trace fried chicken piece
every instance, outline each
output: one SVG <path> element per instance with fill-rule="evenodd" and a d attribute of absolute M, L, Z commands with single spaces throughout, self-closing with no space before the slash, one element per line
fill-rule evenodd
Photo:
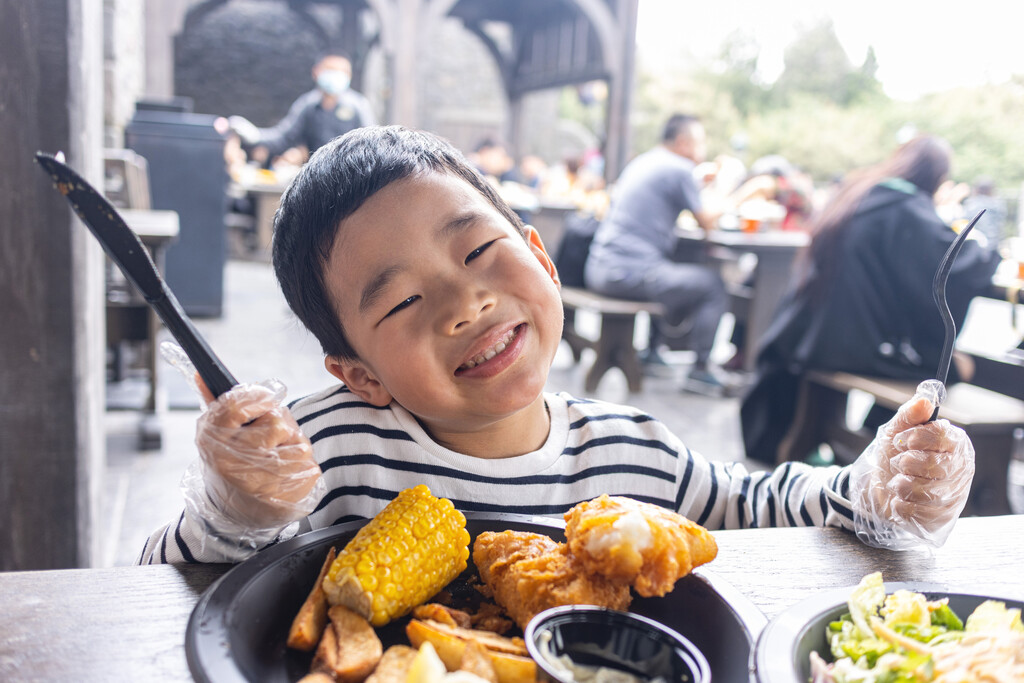
<path fill-rule="evenodd" d="M 626 498 L 603 495 L 595 499 L 579 504 L 566 513 L 566 535 L 570 552 L 588 572 L 602 576 L 612 581 L 629 583 L 643 597 L 661 596 L 671 591 L 676 581 L 687 574 L 695 567 L 713 560 L 717 554 L 717 545 L 713 537 L 706 529 L 678 514 L 659 506 Z"/>
<path fill-rule="evenodd" d="M 567 545 L 558 543 L 544 535 L 525 532 L 484 532 L 478 536 L 473 546 L 473 560 L 483 580 L 493 591 L 495 599 L 521 628 L 525 628 L 531 618 L 538 613 L 550 607 L 571 604 L 592 604 L 623 610 L 627 609 L 631 598 L 628 584 L 614 581 L 603 576 L 590 574 L 569 554 Z"/>
<path fill-rule="evenodd" d="M 514 626 L 513 622 L 505 616 L 501 608 L 496 604 L 492 602 L 483 602 L 476 611 L 471 614 L 471 627 L 477 629 L 491 631 L 503 635 L 510 631 Z"/>

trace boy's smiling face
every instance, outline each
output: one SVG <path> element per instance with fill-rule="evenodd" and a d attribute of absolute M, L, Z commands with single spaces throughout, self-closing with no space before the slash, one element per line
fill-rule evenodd
<path fill-rule="evenodd" d="M 519 435 L 531 443 L 521 448 L 500 445 L 489 455 L 508 455 L 536 448 L 547 430 L 542 393 L 561 335 L 563 315 L 554 267 L 532 227 L 527 241 L 476 189 L 458 177 L 442 173 L 427 173 L 392 182 L 369 198 L 357 211 L 342 221 L 325 270 L 325 285 L 358 360 L 329 357 L 325 365 L 355 392 L 374 405 L 387 405 L 393 399 L 415 415 L 438 441 L 463 452 L 480 451 L 474 440 L 490 432 Z"/>

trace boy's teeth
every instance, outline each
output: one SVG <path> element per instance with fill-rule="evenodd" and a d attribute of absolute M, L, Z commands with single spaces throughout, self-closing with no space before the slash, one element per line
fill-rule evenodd
<path fill-rule="evenodd" d="M 503 339 L 498 341 L 495 345 L 484 352 L 474 357 L 465 363 L 461 368 L 470 369 L 491 359 L 506 349 L 508 345 L 515 336 L 515 329 L 513 329 Z"/>

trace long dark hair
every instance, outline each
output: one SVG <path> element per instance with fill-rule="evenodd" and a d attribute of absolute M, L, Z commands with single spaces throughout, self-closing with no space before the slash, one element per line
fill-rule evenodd
<path fill-rule="evenodd" d="M 826 278 L 833 273 L 840 257 L 840 242 L 844 230 L 870 190 L 886 178 L 900 178 L 909 182 L 928 195 L 933 195 L 949 174 L 952 154 L 951 146 L 943 139 L 928 135 L 920 135 L 901 145 L 889 159 L 877 165 L 851 172 L 831 201 L 826 205 L 812 224 L 812 241 L 804 256 L 811 263 L 803 263 L 805 267 L 813 266 L 818 278 Z M 811 286 L 811 278 L 805 277 L 801 287 Z"/>

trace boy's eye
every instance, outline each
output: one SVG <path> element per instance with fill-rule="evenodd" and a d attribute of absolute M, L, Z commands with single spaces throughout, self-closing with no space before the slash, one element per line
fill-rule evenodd
<path fill-rule="evenodd" d="M 400 303 L 388 312 L 384 317 L 387 318 L 395 314 L 413 303 L 420 298 L 419 295 L 415 295 L 406 299 Z"/>
<path fill-rule="evenodd" d="M 473 260 L 479 256 L 498 240 L 491 240 L 471 252 L 466 258 L 465 263 L 468 264 Z"/>

